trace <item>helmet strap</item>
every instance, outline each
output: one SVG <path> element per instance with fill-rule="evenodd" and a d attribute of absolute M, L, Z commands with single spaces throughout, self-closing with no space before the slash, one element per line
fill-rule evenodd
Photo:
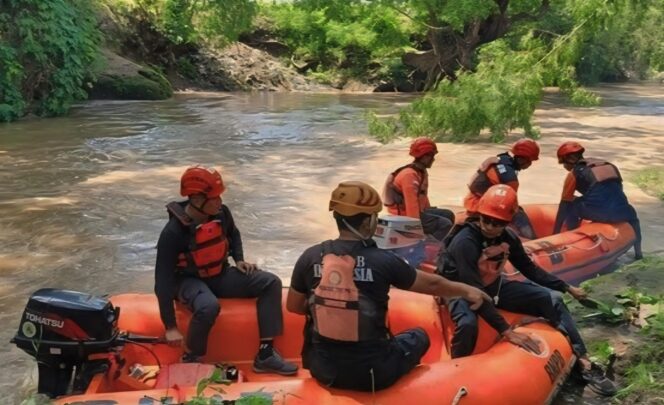
<path fill-rule="evenodd" d="M 366 242 L 365 241 L 371 238 L 371 236 L 367 237 L 363 235 L 356 229 L 352 226 L 343 218 L 342 217 L 342 221 L 347 228 L 349 230 L 360 239 L 365 246 L 367 246 Z"/>
<path fill-rule="evenodd" d="M 207 203 L 210 199 L 206 197 L 206 198 L 200 206 L 200 207 L 195 205 L 190 199 L 189 203 L 189 207 L 190 206 L 195 210 L 202 214 L 206 217 L 209 217 L 209 214 L 204 211 L 203 208 Z"/>

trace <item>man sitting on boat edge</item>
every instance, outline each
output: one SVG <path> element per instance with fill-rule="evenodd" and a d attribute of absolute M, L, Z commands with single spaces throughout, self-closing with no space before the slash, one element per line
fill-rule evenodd
<path fill-rule="evenodd" d="M 282 298 L 282 286 L 280 278 L 271 273 L 262 271 L 254 264 L 245 262 L 240 233 L 235 224 L 229 208 L 222 203 L 221 196 L 225 189 L 221 176 L 215 169 L 196 166 L 187 169 L 182 176 L 180 193 L 189 200 L 167 204 L 169 219 L 158 240 L 155 273 L 155 292 L 158 299 L 161 318 L 166 330 L 165 339 L 171 345 L 184 347 L 183 362 L 199 362 L 207 350 L 208 335 L 220 311 L 219 298 L 248 298 L 257 297 L 257 309 L 260 339 L 258 352 L 254 361 L 253 370 L 259 373 L 296 374 L 298 368 L 295 364 L 285 361 L 273 347 L 273 338 L 283 333 Z M 173 304 L 176 299 L 188 307 L 193 313 L 186 340 L 178 328 Z M 228 261 L 229 255 L 235 260 L 235 266 L 231 266 Z"/>
<path fill-rule="evenodd" d="M 455 219 L 452 211 L 431 206 L 428 196 L 428 171 L 432 166 L 439 151 L 434 141 L 425 137 L 419 137 L 412 142 L 409 149 L 409 155 L 413 157 L 413 162 L 398 168 L 389 175 L 384 185 L 382 197 L 383 203 L 390 214 L 420 219 L 425 234 L 437 240 L 442 240 L 452 227 Z"/>
<path fill-rule="evenodd" d="M 528 257 L 518 236 L 507 227 L 518 208 L 517 195 L 513 188 L 506 185 L 494 185 L 487 190 L 480 200 L 478 207 L 479 221 L 472 220 L 455 230 L 439 263 L 438 272 L 458 281 L 480 288 L 493 297 L 492 301 L 474 310 L 461 298 L 452 300 L 448 303 L 451 316 L 456 325 L 451 350 L 453 358 L 468 356 L 473 352 L 478 334 L 477 313 L 488 322 L 499 334 L 510 342 L 532 352 L 539 353 L 538 343 L 528 335 L 512 330 L 504 318 L 497 312 L 496 308 L 545 318 L 558 327 L 569 339 L 573 350 L 578 358 L 578 368 L 582 378 L 592 390 L 600 394 L 609 396 L 616 394 L 616 387 L 589 358 L 584 343 L 572 318 L 562 299 L 562 295 L 551 291 L 568 292 L 577 300 L 585 299 L 588 295 L 581 288 L 571 286 L 538 266 Z M 507 260 L 530 281 L 508 281 L 502 273 Z"/>

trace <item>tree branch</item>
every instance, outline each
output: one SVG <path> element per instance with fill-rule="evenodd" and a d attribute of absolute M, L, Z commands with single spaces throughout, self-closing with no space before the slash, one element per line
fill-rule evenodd
<path fill-rule="evenodd" d="M 449 27 L 438 27 L 430 25 L 413 17 L 406 12 L 397 7 L 393 5 L 389 5 L 390 8 L 392 8 L 399 13 L 405 16 L 411 20 L 430 29 L 442 31 L 442 30 L 449 29 Z"/>

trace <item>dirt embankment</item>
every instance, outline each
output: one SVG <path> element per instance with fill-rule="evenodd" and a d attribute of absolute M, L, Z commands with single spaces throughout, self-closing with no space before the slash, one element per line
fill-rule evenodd
<path fill-rule="evenodd" d="M 271 91 L 309 91 L 326 92 L 330 91 L 371 92 L 375 87 L 353 81 L 332 86 L 321 84 L 300 73 L 295 65 L 285 57 L 283 46 L 279 49 L 261 46 L 264 42 L 254 47 L 241 42 L 235 42 L 220 50 L 210 46 L 174 43 L 157 31 L 145 15 L 124 13 L 106 6 L 100 10 L 99 19 L 101 29 L 104 35 L 103 49 L 100 59 L 100 69 L 96 75 L 97 81 L 89 92 L 91 98 L 146 99 L 162 99 L 170 97 L 173 90 L 234 91 L 266 90 Z"/>

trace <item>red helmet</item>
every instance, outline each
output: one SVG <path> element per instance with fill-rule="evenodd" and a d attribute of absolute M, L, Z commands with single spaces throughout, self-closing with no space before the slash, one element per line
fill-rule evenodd
<path fill-rule="evenodd" d="M 190 196 L 194 194 L 204 194 L 208 198 L 213 198 L 218 197 L 224 192 L 225 188 L 220 174 L 213 168 L 207 168 L 200 166 L 194 166 L 187 169 L 183 174 L 181 178 L 181 187 L 180 194 L 183 196 Z"/>
<path fill-rule="evenodd" d="M 421 137 L 414 140 L 410 147 L 410 150 L 409 154 L 415 158 L 419 158 L 427 154 L 433 153 L 434 155 L 438 153 L 437 147 L 435 142 L 429 138 Z"/>
<path fill-rule="evenodd" d="M 502 184 L 497 184 L 489 188 L 480 199 L 479 204 L 478 211 L 480 214 L 506 221 L 511 221 L 518 208 L 518 203 L 516 191 L 509 186 Z"/>
<path fill-rule="evenodd" d="M 573 141 L 568 141 L 560 145 L 557 151 L 557 155 L 559 163 L 563 163 L 564 158 L 568 155 L 574 153 L 582 153 L 586 150 L 580 143 Z"/>
<path fill-rule="evenodd" d="M 512 146 L 511 150 L 512 154 L 516 157 L 522 157 L 527 159 L 531 161 L 534 161 L 539 159 L 540 148 L 537 142 L 531 139 L 526 139 L 517 140 Z"/>

